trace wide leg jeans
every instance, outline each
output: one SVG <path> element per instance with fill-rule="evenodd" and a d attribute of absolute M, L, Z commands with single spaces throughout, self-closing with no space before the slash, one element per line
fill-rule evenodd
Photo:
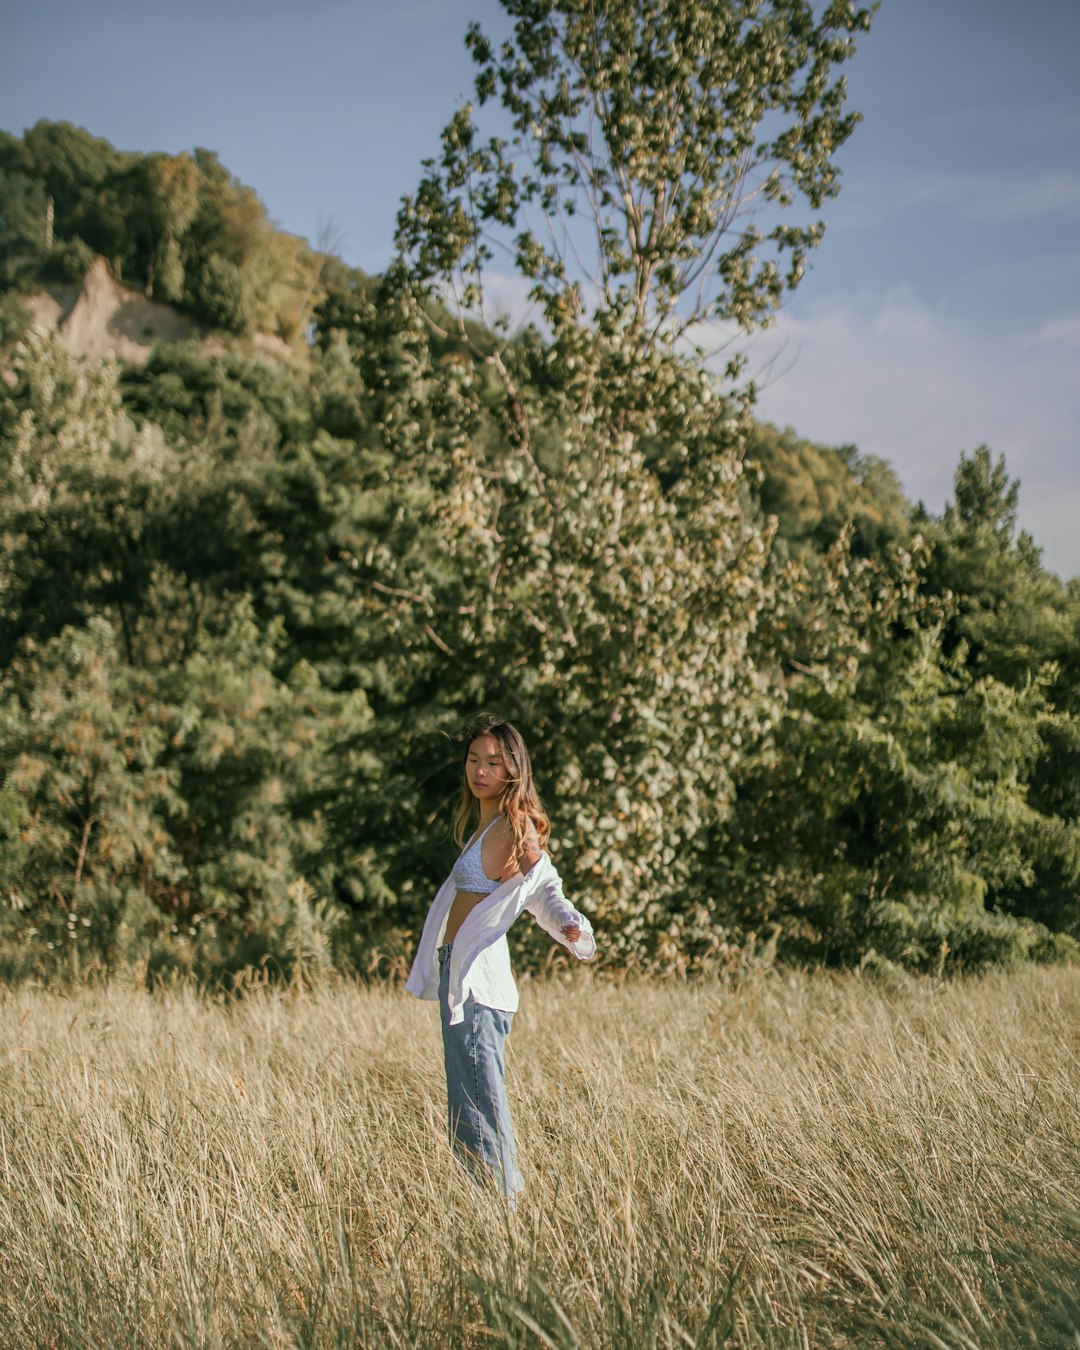
<path fill-rule="evenodd" d="M 524 1183 L 518 1167 L 515 1142 L 505 1087 L 505 1044 L 514 1014 L 477 1003 L 471 994 L 467 997 L 461 1023 L 451 1026 L 448 1002 L 449 968 L 452 943 L 439 947 L 439 996 L 447 1087 L 449 1140 L 454 1153 L 471 1178 L 480 1186 L 493 1182 L 512 1204 Z"/>

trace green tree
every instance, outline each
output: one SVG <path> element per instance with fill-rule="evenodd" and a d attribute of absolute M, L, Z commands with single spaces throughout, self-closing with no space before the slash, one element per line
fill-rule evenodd
<path fill-rule="evenodd" d="M 159 435 L 137 433 L 124 416 L 113 366 L 90 370 L 72 361 L 56 338 L 32 335 L 13 357 L 12 383 L 0 382 L 0 665 L 7 663 L 23 635 L 42 639 L 107 607 L 116 606 L 121 622 L 126 622 L 128 599 L 140 588 L 137 575 L 147 570 L 141 542 L 153 500 L 168 469 L 168 455 Z"/>
<path fill-rule="evenodd" d="M 445 129 L 442 154 L 399 214 L 400 262 L 375 309 L 400 320 L 390 339 L 368 343 L 373 426 L 384 441 L 384 458 L 371 457 L 368 500 L 392 499 L 375 547 L 342 562 L 368 591 L 371 619 L 388 627 L 395 644 L 394 724 L 411 745 L 431 750 L 431 724 L 488 704 L 523 718 L 552 774 L 553 805 L 571 883 L 585 889 L 622 951 L 666 957 L 677 943 L 708 934 L 724 901 L 708 888 L 706 843 L 731 807 L 734 766 L 779 715 L 779 678 L 754 642 L 756 626 L 775 598 L 768 572 L 770 533 L 753 508 L 743 482 L 748 396 L 723 389 L 677 346 L 687 328 L 712 318 L 759 324 L 799 278 L 821 226 L 777 223 L 797 193 L 817 209 L 837 186 L 831 156 L 858 119 L 842 114 L 843 81 L 829 82 L 870 12 L 833 4 L 819 22 L 806 4 L 726 5 L 705 15 L 674 5 L 506 2 L 514 35 L 498 53 L 474 26 L 466 39 L 478 67 L 477 102 L 498 98 L 513 122 L 513 141 L 481 140 L 468 106 Z M 484 272 L 502 238 L 540 303 L 553 340 L 527 334 L 484 347 L 469 341 L 468 311 L 482 307 Z M 425 330 L 445 341 L 455 331 L 472 358 L 435 363 Z M 431 810 L 453 778 L 431 778 Z M 441 324 L 437 308 L 449 300 L 452 320 Z"/>
<path fill-rule="evenodd" d="M 168 922 L 155 902 L 177 882 L 183 869 L 164 823 L 170 813 L 182 810 L 173 775 L 161 763 L 168 727 L 152 677 L 130 669 L 119 655 L 112 625 L 94 617 L 84 629 L 68 628 L 41 649 L 31 642 L 0 676 L 0 892 L 4 900 L 0 938 L 26 968 L 66 965 L 78 972 L 89 960 L 108 967 Z"/>
<path fill-rule="evenodd" d="M 717 884 L 730 894 L 736 926 L 761 932 L 774 924 L 786 953 L 849 964 L 879 956 L 924 969 L 975 968 L 1021 956 L 1071 950 L 1043 925 L 1015 920 L 1010 894 L 1030 886 L 1041 869 L 1056 862 L 1075 866 L 1080 837 L 1074 824 L 1042 809 L 1031 793 L 1031 781 L 1048 739 L 1062 723 L 1045 677 L 1018 689 L 967 668 L 964 650 L 950 649 L 943 636 L 955 602 L 918 594 L 929 546 L 883 559 L 854 560 L 843 537 L 817 572 L 791 564 L 772 625 L 787 644 L 789 673 L 785 714 L 775 731 L 740 768 L 735 809 L 716 842 Z"/>
<path fill-rule="evenodd" d="M 257 331 L 277 334 L 290 343 L 300 343 L 323 292 L 321 282 L 331 232 L 325 232 L 317 254 L 303 240 L 274 229 L 257 194 L 230 175 L 213 153 L 203 149 L 177 155 L 124 153 L 70 124 L 40 122 L 20 139 L 0 132 L 0 285 L 31 286 L 45 277 L 80 282 L 97 254 L 105 257 L 118 280 L 144 287 L 149 295 L 187 310 L 208 325 L 244 336 Z"/>
<path fill-rule="evenodd" d="M 908 542 L 913 532 L 911 509 L 894 470 L 884 460 L 859 454 L 854 446 L 832 448 L 811 443 L 789 428 L 782 431 L 755 421 L 746 455 L 761 475 L 754 492 L 766 515 L 777 517 L 779 538 L 795 549 L 826 553 L 849 524 L 852 528 L 851 551 L 861 557 L 885 555 L 896 544 Z"/>
<path fill-rule="evenodd" d="M 42 646 L 27 642 L 0 679 L 0 893 L 5 898 L 0 941 L 23 969 L 110 967 L 141 956 L 160 964 L 183 964 L 210 973 L 270 958 L 286 971 L 330 963 L 347 916 L 338 899 L 362 893 L 364 854 L 354 837 L 335 837 L 334 813 L 341 786 L 363 764 L 346 746 L 364 732 L 370 717 L 362 695 L 330 696 L 309 666 L 295 664 L 284 679 L 275 673 L 281 642 L 280 625 L 260 631 L 246 602 L 238 604 L 221 634 L 200 632 L 188 660 L 156 671 L 130 666 L 107 619 L 94 616 L 84 628 L 67 628 Z"/>
<path fill-rule="evenodd" d="M 1040 811 L 1076 830 L 1080 817 L 1080 719 L 1077 587 L 1067 585 L 1044 568 L 1032 537 L 1018 529 L 1019 483 L 1009 477 L 1003 456 L 995 457 L 982 445 L 969 455 L 962 455 L 955 475 L 955 496 L 938 520 L 923 520 L 922 527 L 934 545 L 924 573 L 923 592 L 953 597 L 953 613 L 943 634 L 946 646 L 976 678 L 993 678 L 1020 692 L 1039 685 L 1056 715 L 1043 723 L 1040 754 L 1029 775 L 1029 799 Z M 1080 936 L 1080 863 L 1064 839 L 1059 848 L 1046 848 L 1029 876 L 1005 889 L 997 898 L 1004 907 Z"/>
<path fill-rule="evenodd" d="M 200 176 L 198 207 L 187 236 L 185 264 L 185 304 L 209 324 L 240 334 L 253 332 L 273 311 L 267 298 L 277 281 L 275 274 L 279 260 L 266 210 L 256 193 L 229 174 L 212 152 L 199 148 L 193 154 Z"/>
<path fill-rule="evenodd" d="M 331 491 L 319 468 L 334 443 L 315 434 L 311 417 L 299 423 L 286 367 L 281 394 L 272 368 L 236 358 L 214 374 L 186 348 L 176 353 L 197 397 L 167 443 L 156 427 L 133 428 L 120 405 L 114 368 L 77 366 L 54 339 L 36 338 L 17 355 L 17 379 L 0 398 L 0 534 L 7 739 L 0 746 L 0 777 L 6 786 L 8 885 L 25 876 L 17 912 L 43 943 L 59 941 L 35 907 L 67 894 L 87 817 L 94 815 L 93 839 L 109 837 L 108 858 L 143 858 L 145 839 L 162 841 L 162 873 L 106 867 L 88 853 L 78 880 L 94 930 L 75 934 L 106 965 L 158 945 L 160 959 L 181 959 L 172 937 L 200 936 L 187 961 L 223 965 L 270 955 L 287 967 L 359 929 L 371 930 L 373 896 L 385 896 L 384 865 L 357 836 L 355 804 L 380 769 L 368 743 L 370 716 L 364 694 L 333 652 L 334 630 L 318 620 L 320 575 L 330 546 Z M 75 807 L 50 785 L 75 775 L 92 784 L 95 808 Z M 155 789 L 135 819 L 122 776 L 124 763 Z M 170 386 L 167 361 L 136 387 L 160 408 Z M 241 428 L 214 429 L 213 403 L 232 398 Z M 136 762 L 128 741 L 138 730 L 147 758 Z M 30 773 L 25 755 L 51 768 Z M 363 919 L 345 926 L 346 905 Z M 107 817 L 118 839 L 98 828 Z M 58 703 L 53 686 L 71 691 Z"/>
<path fill-rule="evenodd" d="M 43 184 L 35 177 L 31 160 L 22 142 L 6 133 L 0 131 L 0 288 L 15 287 L 39 267 L 46 250 L 47 210 L 48 197 Z"/>
<path fill-rule="evenodd" d="M 565 331 L 557 349 L 518 350 L 513 370 L 527 432 L 508 444 L 500 413 L 487 406 L 473 365 L 432 363 L 418 313 L 414 350 L 418 366 L 381 408 L 385 454 L 369 457 L 364 498 L 370 512 L 363 549 L 340 554 L 341 586 L 354 585 L 365 621 L 356 628 L 383 645 L 390 689 L 374 699 L 378 720 L 396 736 L 401 784 L 390 794 L 397 812 L 436 815 L 453 791 L 455 752 L 440 748 L 436 732 L 484 706 L 499 708 L 526 724 L 546 776 L 568 878 L 612 924 L 611 942 L 625 951 L 651 952 L 661 932 L 707 922 L 704 908 L 687 912 L 687 894 L 700 894 L 701 840 L 731 802 L 731 772 L 741 747 L 776 715 L 776 688 L 749 655 L 750 633 L 769 596 L 764 574 L 769 539 L 744 512 L 738 469 L 738 426 L 719 431 L 706 378 L 668 357 L 653 360 L 650 384 L 683 400 L 684 473 L 665 493 L 634 432 L 619 430 L 609 411 L 621 398 L 631 408 L 640 368 L 620 343 L 602 344 L 588 330 Z M 545 375 L 543 389 L 523 372 L 529 358 Z M 416 848 L 397 863 L 416 872 Z"/>
<path fill-rule="evenodd" d="M 147 292 L 162 300 L 174 302 L 181 300 L 184 292 L 185 270 L 182 258 L 182 246 L 199 206 L 199 169 L 189 155 L 172 156 L 156 154 L 140 158 L 129 172 L 131 176 L 129 230 L 131 237 L 145 239 L 145 250 L 141 269 L 145 274 Z"/>
<path fill-rule="evenodd" d="M 116 151 L 107 141 L 69 123 L 41 120 L 25 133 L 23 140 L 32 171 L 54 204 L 54 229 L 57 240 L 69 240 L 83 234 L 95 195 L 107 178 L 125 163 L 127 157 Z"/>
<path fill-rule="evenodd" d="M 925 591 L 956 596 L 956 613 L 947 633 L 948 640 L 966 647 L 966 659 L 973 669 L 989 672 L 1011 683 L 1023 683 L 1038 673 L 1043 662 L 1059 659 L 1072 645 L 1064 585 L 1043 568 L 1038 550 L 1030 536 L 1016 528 L 1020 483 L 1010 479 L 1003 456 L 994 460 L 988 448 L 980 445 L 970 456 L 962 454 L 955 476 L 955 496 L 939 520 L 923 526 L 935 545 L 926 570 Z"/>

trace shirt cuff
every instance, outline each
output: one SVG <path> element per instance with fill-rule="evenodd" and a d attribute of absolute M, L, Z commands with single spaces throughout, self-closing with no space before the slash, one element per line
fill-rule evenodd
<path fill-rule="evenodd" d="M 596 943 L 593 934 L 583 928 L 579 939 L 575 943 L 566 942 L 567 947 L 579 960 L 586 961 L 591 960 L 596 954 Z"/>
<path fill-rule="evenodd" d="M 559 915 L 558 924 L 561 942 L 579 959 L 584 961 L 592 959 L 596 952 L 596 944 L 590 921 L 583 915 L 568 905 Z M 562 928 L 569 925 L 576 925 L 581 931 L 577 942 L 569 942 L 561 932 Z"/>

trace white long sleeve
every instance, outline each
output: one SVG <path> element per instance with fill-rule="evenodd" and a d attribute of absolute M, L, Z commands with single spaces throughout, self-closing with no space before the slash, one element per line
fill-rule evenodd
<path fill-rule="evenodd" d="M 553 867 L 551 879 L 541 884 L 527 898 L 524 906 L 532 915 L 536 923 L 555 940 L 565 946 L 580 960 L 591 960 L 597 950 L 591 922 L 565 899 L 561 877 Z M 576 942 L 570 942 L 562 931 L 566 926 L 577 926 L 582 934 Z"/>

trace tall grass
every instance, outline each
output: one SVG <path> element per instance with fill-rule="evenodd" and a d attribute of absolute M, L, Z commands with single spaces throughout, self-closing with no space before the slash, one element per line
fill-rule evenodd
<path fill-rule="evenodd" d="M 1080 973 L 1058 967 L 946 985 L 774 972 L 737 984 L 604 984 L 588 974 L 526 985 L 510 1043 L 511 1099 L 530 1187 L 516 1216 L 463 1182 L 447 1153 L 436 1012 L 389 987 L 345 987 L 298 995 L 261 991 L 224 1005 L 184 988 L 152 995 L 115 986 L 65 995 L 14 989 L 0 996 L 0 1344 L 13 1346 L 780 1347 L 1080 1347 Z"/>

